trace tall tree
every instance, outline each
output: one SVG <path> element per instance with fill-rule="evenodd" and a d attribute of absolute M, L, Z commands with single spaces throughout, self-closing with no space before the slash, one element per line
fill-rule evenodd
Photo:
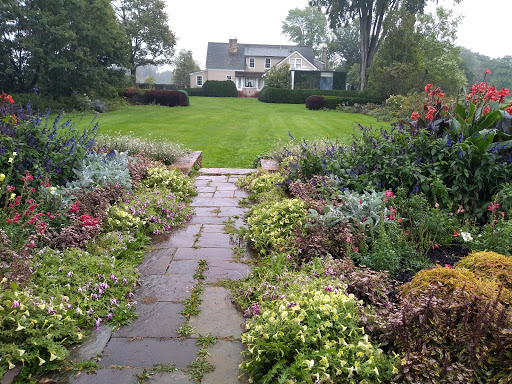
<path fill-rule="evenodd" d="M 412 13 L 422 13 L 427 0 L 310 0 L 310 5 L 324 8 L 328 16 L 331 29 L 335 29 L 340 26 L 345 24 L 356 18 L 360 19 L 360 52 L 361 56 L 360 67 L 361 89 L 366 88 L 368 77 L 368 69 L 372 64 L 374 57 L 383 38 L 387 33 L 390 26 L 389 20 L 389 16 L 398 10 L 402 4 Z M 454 2 L 459 2 L 462 0 L 454 0 Z"/>
<path fill-rule="evenodd" d="M 122 76 L 121 71 L 114 69 L 127 64 L 124 60 L 124 48 L 127 43 L 124 32 L 117 22 L 109 0 L 74 0 L 71 7 L 69 0 L 34 0 L 30 1 L 18 0 L 5 0 L 0 3 L 0 84 L 11 91 L 27 92 L 37 85 L 42 92 L 58 95 L 69 95 L 73 93 L 107 93 L 115 89 L 111 86 Z"/>
<path fill-rule="evenodd" d="M 329 65 L 330 68 L 337 68 L 349 71 L 352 66 L 360 62 L 360 50 L 359 27 L 359 23 L 357 19 L 345 25 L 332 30 L 329 34 L 327 45 L 327 50 Z"/>
<path fill-rule="evenodd" d="M 282 33 L 288 37 L 290 41 L 303 46 L 312 46 L 314 49 L 317 56 L 320 53 L 321 45 L 325 44 L 327 39 L 327 20 L 324 14 L 317 8 L 309 6 L 302 9 L 297 8 L 289 10 L 288 15 L 282 23 Z"/>
<path fill-rule="evenodd" d="M 137 67 L 150 64 L 155 65 L 170 64 L 173 56 L 176 43 L 176 37 L 167 24 L 168 19 L 165 10 L 165 3 L 161 0 L 111 0 L 116 14 L 130 41 L 130 52 L 129 59 L 131 75 L 135 78 L 136 71 Z"/>
<path fill-rule="evenodd" d="M 174 62 L 174 70 L 172 78 L 172 83 L 182 86 L 190 87 L 190 78 L 189 74 L 200 70 L 198 62 L 193 58 L 193 54 L 191 50 L 186 50 L 182 49 L 177 56 Z"/>

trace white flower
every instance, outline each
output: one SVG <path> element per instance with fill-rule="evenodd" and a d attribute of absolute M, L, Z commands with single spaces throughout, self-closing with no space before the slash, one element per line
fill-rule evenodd
<path fill-rule="evenodd" d="M 461 235 L 465 243 L 466 242 L 470 242 L 474 239 L 473 238 L 470 233 L 465 232 L 461 232 Z"/>
<path fill-rule="evenodd" d="M 308 369 L 312 369 L 313 367 L 315 362 L 313 361 L 315 360 L 306 360 L 304 363 L 307 365 Z"/>

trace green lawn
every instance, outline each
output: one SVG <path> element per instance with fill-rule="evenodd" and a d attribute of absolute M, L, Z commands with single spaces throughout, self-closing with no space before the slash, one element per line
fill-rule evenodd
<path fill-rule="evenodd" d="M 304 105 L 270 104 L 262 103 L 255 99 L 216 98 L 190 97 L 191 106 L 170 108 L 161 106 L 130 106 L 111 112 L 99 115 L 100 133 L 109 135 L 132 132 L 134 136 L 157 139 L 164 138 L 181 144 L 193 150 L 203 150 L 203 167 L 249 167 L 256 156 L 273 148 L 279 140 L 288 141 L 288 131 L 297 139 L 303 138 L 307 139 L 326 137 L 347 140 L 352 133 L 355 124 L 390 127 L 388 123 L 378 122 L 373 118 L 364 115 L 343 113 L 334 111 L 311 111 L 306 109 Z"/>

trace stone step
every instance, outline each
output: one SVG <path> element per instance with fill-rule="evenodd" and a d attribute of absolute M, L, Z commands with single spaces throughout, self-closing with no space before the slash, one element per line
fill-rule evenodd
<path fill-rule="evenodd" d="M 198 172 L 201 175 L 243 175 L 255 172 L 257 170 L 255 169 L 247 169 L 227 168 L 200 168 Z"/>

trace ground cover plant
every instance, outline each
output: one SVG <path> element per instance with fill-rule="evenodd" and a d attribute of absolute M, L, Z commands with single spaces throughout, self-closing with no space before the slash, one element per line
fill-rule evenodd
<path fill-rule="evenodd" d="M 378 130 L 361 127 L 362 134 L 347 145 L 334 140 L 294 141 L 271 154 L 281 165 L 279 176 L 255 175 L 239 180 L 239 186 L 250 191 L 247 227 L 238 233 L 259 251 L 259 264 L 247 280 L 235 287 L 234 298 L 246 316 L 246 328 L 242 339 L 248 348 L 241 366 L 256 382 L 350 383 L 355 382 L 412 383 L 506 383 L 512 380 L 511 300 L 510 287 L 510 183 L 512 179 L 510 140 L 499 124 L 509 106 L 501 107 L 491 102 L 507 94 L 509 90 L 496 90 L 483 83 L 474 88 L 460 104 L 443 107 L 443 92 L 430 85 L 426 87 L 424 110 L 412 114 L 411 120 L 390 130 Z M 371 348 L 351 353 L 348 335 L 353 336 L 346 319 L 354 320 Z M 296 221 L 285 217 L 286 209 L 292 203 L 306 212 Z M 335 296 L 341 294 L 346 303 L 351 297 L 358 309 L 355 314 L 349 306 L 337 307 Z M 282 225 L 252 218 L 261 212 Z M 369 362 L 376 376 L 364 377 Z M 379 357 L 365 354 L 372 351 L 381 351 Z"/>
<path fill-rule="evenodd" d="M 171 229 L 190 219 L 192 213 L 186 202 L 195 192 L 192 179 L 175 170 L 168 169 L 165 164 L 141 155 L 130 155 L 105 146 L 98 147 L 94 141 L 97 128 L 80 130 L 74 125 L 58 118 L 53 122 L 26 109 L 22 115 L 0 114 L 1 143 L 0 160 L 0 273 L 0 376 L 17 367 L 23 368 L 18 378 L 22 382 L 35 382 L 41 372 L 66 368 L 67 347 L 86 338 L 89 333 L 103 326 L 119 326 L 128 324 L 135 315 L 133 290 L 140 284 L 140 276 L 136 268 L 144 256 L 150 237 Z M 4 94 L 1 101 L 7 105 L 13 98 Z"/>
<path fill-rule="evenodd" d="M 300 138 L 311 139 L 323 137 L 338 138 L 343 140 L 352 134 L 354 125 L 358 123 L 368 126 L 373 125 L 389 128 L 389 123 L 378 123 L 376 119 L 367 116 L 355 114 L 343 114 L 332 111 L 309 111 L 302 105 L 270 104 L 258 102 L 254 99 L 190 97 L 189 108 L 170 108 L 152 105 L 142 106 L 126 106 L 114 111 L 101 114 L 98 118 L 101 125 L 101 134 L 111 137 L 110 141 L 116 142 L 115 137 L 129 135 L 137 138 L 155 141 L 178 141 L 191 150 L 203 150 L 203 167 L 232 167 L 249 168 L 257 155 L 272 150 L 278 140 L 285 141 L 290 131 Z M 92 118 L 93 114 L 85 114 L 84 119 Z M 79 115 L 69 114 L 74 119 L 79 119 Z"/>

